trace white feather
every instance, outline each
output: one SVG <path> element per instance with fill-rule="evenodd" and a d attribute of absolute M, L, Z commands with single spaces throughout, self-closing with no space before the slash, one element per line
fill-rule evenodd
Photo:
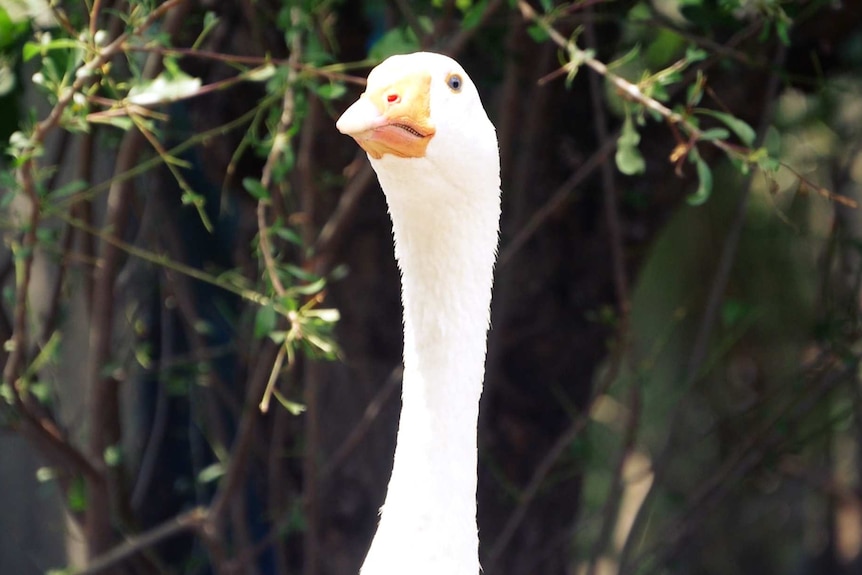
<path fill-rule="evenodd" d="M 497 245 L 500 210 L 499 156 L 495 131 L 481 103 L 475 86 L 457 62 L 439 54 L 419 53 L 389 58 L 372 71 L 368 79 L 369 87 L 386 85 L 405 73 L 427 70 L 431 76 L 430 114 L 436 130 L 423 158 L 403 158 L 387 155 L 371 161 L 384 191 L 392 220 L 396 258 L 402 275 L 402 299 L 404 310 L 404 362 L 403 401 L 393 470 L 379 526 L 361 572 L 366 575 L 478 575 L 479 569 L 476 512 L 478 409 L 482 390 L 493 271 Z M 463 77 L 462 89 L 454 93 L 445 82 L 452 72 Z M 339 120 L 339 129 L 352 125 L 352 117 Z"/>

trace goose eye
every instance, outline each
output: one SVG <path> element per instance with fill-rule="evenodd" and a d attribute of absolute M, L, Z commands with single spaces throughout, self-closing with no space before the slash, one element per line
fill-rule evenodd
<path fill-rule="evenodd" d="M 453 92 L 460 92 L 463 84 L 463 81 L 460 75 L 456 74 L 450 74 L 447 79 L 447 84 Z"/>

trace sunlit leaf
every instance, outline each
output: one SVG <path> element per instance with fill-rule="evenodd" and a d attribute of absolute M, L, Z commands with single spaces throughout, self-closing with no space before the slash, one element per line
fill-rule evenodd
<path fill-rule="evenodd" d="M 104 463 L 109 467 L 115 467 L 119 466 L 122 460 L 122 453 L 121 449 L 119 445 L 113 445 L 105 448 L 103 455 Z"/>
<path fill-rule="evenodd" d="M 211 464 L 200 471 L 197 476 L 197 482 L 204 484 L 212 482 L 223 476 L 225 472 L 224 465 L 219 462 Z"/>
<path fill-rule="evenodd" d="M 151 105 L 170 102 L 194 95 L 201 89 L 201 80 L 182 73 L 175 73 L 170 77 L 164 73 L 158 76 L 153 80 L 133 87 L 129 92 L 128 102 L 140 105 Z"/>
<path fill-rule="evenodd" d="M 277 67 L 272 64 L 269 64 L 253 69 L 245 75 L 245 78 L 254 82 L 261 82 L 266 81 L 273 77 L 277 71 Z"/>
<path fill-rule="evenodd" d="M 339 310 L 330 308 L 325 308 L 323 309 L 316 309 L 308 310 L 303 314 L 309 317 L 315 317 L 329 323 L 336 323 L 340 318 Z"/>

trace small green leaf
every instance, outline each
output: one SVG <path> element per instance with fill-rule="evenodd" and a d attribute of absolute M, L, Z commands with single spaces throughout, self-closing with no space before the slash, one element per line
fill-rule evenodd
<path fill-rule="evenodd" d="M 151 81 L 131 87 L 127 98 L 130 103 L 141 105 L 151 105 L 179 100 L 197 94 L 202 84 L 200 79 L 192 77 L 180 71 L 175 71 L 171 73 L 164 72 Z M 170 60 L 165 59 L 166 66 Z"/>
<path fill-rule="evenodd" d="M 401 27 L 399 28 L 394 28 L 385 33 L 369 50 L 369 57 L 374 60 L 382 61 L 389 56 L 397 54 L 402 54 L 414 52 L 420 50 L 420 43 L 414 32 L 408 27 Z"/>
<path fill-rule="evenodd" d="M 713 128 L 703 131 L 700 135 L 700 140 L 704 141 L 723 140 L 727 139 L 731 134 L 726 129 L 722 128 Z"/>
<path fill-rule="evenodd" d="M 764 156 L 759 157 L 757 161 L 759 168 L 767 172 L 775 174 L 779 170 L 781 166 L 781 161 L 773 157 L 766 155 L 762 155 Z"/>
<path fill-rule="evenodd" d="M 334 354 L 336 350 L 334 343 L 313 333 L 305 333 L 304 336 L 305 340 L 325 354 L 328 355 Z"/>
<path fill-rule="evenodd" d="M 708 54 L 706 51 L 694 45 L 692 45 L 687 48 L 685 55 L 685 59 L 689 64 L 701 61 L 707 58 Z"/>
<path fill-rule="evenodd" d="M 319 280 L 320 278 L 315 274 L 305 270 L 302 268 L 293 264 L 285 264 L 284 269 L 289 273 L 295 277 L 301 280 L 309 282 L 314 282 Z"/>
<path fill-rule="evenodd" d="M 789 29 L 789 23 L 784 20 L 779 20 L 775 22 L 775 30 L 777 35 L 784 46 L 790 46 Z"/>
<path fill-rule="evenodd" d="M 37 43 L 31 42 L 26 42 L 22 50 L 22 58 L 24 62 L 28 61 L 37 55 L 41 53 L 41 45 Z"/>
<path fill-rule="evenodd" d="M 754 143 L 756 136 L 754 129 L 744 121 L 729 114 L 713 110 L 700 108 L 696 112 L 716 118 L 725 124 L 728 128 L 734 132 L 737 136 L 745 145 L 750 146 Z"/>
<path fill-rule="evenodd" d="M 108 467 L 116 467 L 121 464 L 122 458 L 122 454 L 120 446 L 116 445 L 112 445 L 105 448 L 103 456 L 105 463 Z"/>
<path fill-rule="evenodd" d="M 481 0 L 476 2 L 464 12 L 464 15 L 460 26 L 465 30 L 469 30 L 474 28 L 480 24 L 488 3 L 488 0 Z"/>
<path fill-rule="evenodd" d="M 688 197 L 687 201 L 690 205 L 697 206 L 702 204 L 708 199 L 711 194 L 713 185 L 713 181 L 711 169 L 708 164 L 704 161 L 696 149 L 692 149 L 689 155 L 689 161 L 694 162 L 696 166 L 699 183 L 696 192 Z"/>
<path fill-rule="evenodd" d="M 306 405 L 291 401 L 286 398 L 276 389 L 274 389 L 273 394 L 280 404 L 291 413 L 291 415 L 297 416 L 307 410 Z"/>
<path fill-rule="evenodd" d="M 616 164 L 621 173 L 628 175 L 642 174 L 645 170 L 645 162 L 638 149 L 640 137 L 634 125 L 630 112 L 626 117 L 617 144 L 617 149 L 615 157 Z"/>
<path fill-rule="evenodd" d="M 253 82 L 260 82 L 267 81 L 275 75 L 277 71 L 276 67 L 272 64 L 267 64 L 265 65 L 250 71 L 245 75 L 246 79 Z"/>
<path fill-rule="evenodd" d="M 219 462 L 211 464 L 200 471 L 197 476 L 197 482 L 204 484 L 212 482 L 218 479 L 224 475 L 225 471 L 223 464 Z"/>
<path fill-rule="evenodd" d="M 637 44 L 627 52 L 627 53 L 607 64 L 607 70 L 613 70 L 619 68 L 635 60 L 640 54 L 641 48 L 641 44 Z"/>
<path fill-rule="evenodd" d="M 18 37 L 28 30 L 29 24 L 26 19 L 13 19 L 4 7 L 0 5 L 0 48 L 4 48 L 15 42 Z"/>
<path fill-rule="evenodd" d="M 73 195 L 87 188 L 88 187 L 87 183 L 82 180 L 73 180 L 54 190 L 49 193 L 51 198 L 61 198 Z"/>
<path fill-rule="evenodd" d="M 258 179 L 247 177 L 242 180 L 243 187 L 254 197 L 259 200 L 268 200 L 270 196 L 268 191 Z"/>
<path fill-rule="evenodd" d="M 697 106 L 700 102 L 702 98 L 705 82 L 703 74 L 701 70 L 697 70 L 697 74 L 695 82 L 689 85 L 687 89 L 687 96 L 686 98 L 687 106 L 692 107 Z"/>
<path fill-rule="evenodd" d="M 254 336 L 256 339 L 260 339 L 271 333 L 276 328 L 277 315 L 275 309 L 271 306 L 263 306 L 258 309 L 255 317 Z"/>
<path fill-rule="evenodd" d="M 306 285 L 296 286 L 291 289 L 291 291 L 302 295 L 313 295 L 321 291 L 324 287 L 326 282 L 324 278 L 318 278 L 318 279 Z"/>
<path fill-rule="evenodd" d="M 57 472 L 55 468 L 49 467 L 39 467 L 36 472 L 36 478 L 39 483 L 45 483 L 53 480 L 57 478 Z"/>
<path fill-rule="evenodd" d="M 334 323 L 340 320 L 340 314 L 337 309 L 329 308 L 322 309 L 312 309 L 305 312 L 304 315 L 308 317 L 314 317 L 328 323 Z"/>
<path fill-rule="evenodd" d="M 342 83 L 330 82 L 330 83 L 318 86 L 315 91 L 320 98 L 324 100 L 334 100 L 343 96 L 347 91 L 346 86 Z"/>
<path fill-rule="evenodd" d="M 531 38 L 537 43 L 543 43 L 548 40 L 549 36 L 545 29 L 537 24 L 533 24 L 526 29 Z"/>
<path fill-rule="evenodd" d="M 81 512 L 87 509 L 87 496 L 85 484 L 83 478 L 77 475 L 71 482 L 67 490 L 67 504 L 70 511 Z"/>
<path fill-rule="evenodd" d="M 284 226 L 273 226 L 271 231 L 280 238 L 290 242 L 298 246 L 302 246 L 303 242 L 302 238 L 292 228 Z"/>

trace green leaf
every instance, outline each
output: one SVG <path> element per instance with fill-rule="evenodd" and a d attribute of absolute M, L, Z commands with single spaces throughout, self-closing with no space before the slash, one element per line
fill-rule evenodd
<path fill-rule="evenodd" d="M 73 180 L 54 190 L 49 192 L 51 198 L 61 198 L 73 195 L 87 188 L 88 187 L 87 183 L 82 180 Z"/>
<path fill-rule="evenodd" d="M 4 48 L 12 44 L 24 33 L 28 30 L 29 26 L 27 20 L 17 21 L 13 20 L 5 8 L 0 5 L 0 49 Z"/>
<path fill-rule="evenodd" d="M 488 3 L 488 0 L 481 0 L 474 3 L 470 8 L 465 11 L 461 24 L 462 28 L 466 30 L 472 29 L 479 25 Z"/>
<path fill-rule="evenodd" d="M 37 55 L 41 53 L 41 45 L 37 43 L 31 42 L 26 42 L 22 50 L 22 58 L 24 62 L 28 61 Z"/>
<path fill-rule="evenodd" d="M 638 149 L 640 137 L 634 125 L 631 114 L 627 113 L 620 136 L 617 142 L 617 149 L 615 157 L 616 164 L 621 173 L 628 175 L 642 174 L 645 170 L 645 162 Z"/>
<path fill-rule="evenodd" d="M 689 64 L 701 61 L 707 58 L 708 54 L 706 51 L 694 45 L 692 45 L 687 48 L 685 55 L 685 59 Z"/>
<path fill-rule="evenodd" d="M 215 463 L 211 464 L 200 471 L 197 476 L 197 482 L 204 484 L 212 482 L 218 479 L 224 475 L 225 471 L 223 464 L 220 461 Z"/>
<path fill-rule="evenodd" d="M 273 225 L 271 229 L 274 234 L 280 238 L 301 247 L 303 245 L 303 241 L 299 234 L 291 228 L 286 226 L 277 226 Z"/>
<path fill-rule="evenodd" d="M 200 78 L 195 78 L 179 71 L 161 73 L 153 80 L 131 87 L 127 98 L 130 103 L 141 105 L 151 105 L 175 101 L 192 96 L 198 93 L 202 84 Z M 170 60 L 165 59 L 166 66 Z"/>
<path fill-rule="evenodd" d="M 777 159 L 768 155 L 764 155 L 759 157 L 757 161 L 759 168 L 767 172 L 774 174 L 779 170 L 781 166 L 781 162 Z"/>
<path fill-rule="evenodd" d="M 784 46 L 790 46 L 789 29 L 789 22 L 783 20 L 779 20 L 775 22 L 775 30 L 777 35 Z"/>
<path fill-rule="evenodd" d="M 297 416 L 304 412 L 307 409 L 305 405 L 300 403 L 291 401 L 286 398 L 276 389 L 274 389 L 273 392 L 274 397 L 278 400 L 281 405 L 291 413 L 291 415 Z"/>
<path fill-rule="evenodd" d="M 253 82 L 261 82 L 266 81 L 273 77 L 277 73 L 277 68 L 272 64 L 267 64 L 248 72 L 245 76 L 246 79 Z"/>
<path fill-rule="evenodd" d="M 122 460 L 122 452 L 120 446 L 116 445 L 112 445 L 105 448 L 103 458 L 105 462 L 108 467 L 115 467 L 119 466 Z"/>
<path fill-rule="evenodd" d="M 260 339 L 266 336 L 274 330 L 276 326 L 277 316 L 275 309 L 271 306 L 263 306 L 258 309 L 255 317 L 254 332 L 254 336 L 256 339 Z"/>
<path fill-rule="evenodd" d="M 336 349 L 334 343 L 329 340 L 312 333 L 305 333 L 304 338 L 305 340 L 326 355 L 331 355 L 335 353 Z"/>
<path fill-rule="evenodd" d="M 83 478 L 77 475 L 71 482 L 67 491 L 67 504 L 70 511 L 79 512 L 86 510 L 87 504 L 87 496 L 85 484 Z"/>
<path fill-rule="evenodd" d="M 537 24 L 533 24 L 526 29 L 531 38 L 537 43 L 543 43 L 548 40 L 549 36 L 545 29 Z"/>
<path fill-rule="evenodd" d="M 696 149 L 692 149 L 689 155 L 689 161 L 694 162 L 696 166 L 699 183 L 696 192 L 688 197 L 687 201 L 690 205 L 697 206 L 702 204 L 708 199 L 711 194 L 713 185 L 713 181 L 711 169 L 708 164 L 704 161 Z"/>
<path fill-rule="evenodd" d="M 333 308 L 325 308 L 321 309 L 314 309 L 308 310 L 303 314 L 307 317 L 314 317 L 328 323 L 334 323 L 340 320 L 340 314 L 338 310 Z"/>
<path fill-rule="evenodd" d="M 410 53 L 420 50 L 420 44 L 414 32 L 408 27 L 399 27 L 388 31 L 369 49 L 369 56 L 371 59 L 381 61 L 392 55 Z"/>
<path fill-rule="evenodd" d="M 745 145 L 750 146 L 754 143 L 756 136 L 754 129 L 744 121 L 729 114 L 713 110 L 701 108 L 695 112 L 716 118 L 725 124 L 728 128 L 734 132 L 737 136 Z"/>
<path fill-rule="evenodd" d="M 258 179 L 247 177 L 242 180 L 243 187 L 254 197 L 259 200 L 267 200 L 270 196 L 269 192 Z"/>
<path fill-rule="evenodd" d="M 319 280 L 319 277 L 315 274 L 311 272 L 307 271 L 300 267 L 293 264 L 284 264 L 284 269 L 289 273 L 295 277 L 301 280 L 309 282 L 314 282 Z"/>
<path fill-rule="evenodd" d="M 342 83 L 330 82 L 330 83 L 319 86 L 314 90 L 320 98 L 324 100 L 334 100 L 343 96 L 347 91 L 346 86 Z"/>
<path fill-rule="evenodd" d="M 688 106 L 691 107 L 697 106 L 700 102 L 702 98 L 705 82 L 702 71 L 697 69 L 697 76 L 695 82 L 688 86 L 686 100 Z"/>
<path fill-rule="evenodd" d="M 625 54 L 607 64 L 607 70 L 613 70 L 619 68 L 637 59 L 640 54 L 641 48 L 641 44 L 637 44 Z"/>
<path fill-rule="evenodd" d="M 723 140 L 727 139 L 730 135 L 727 129 L 721 128 L 713 128 L 703 131 L 700 136 L 700 140 L 704 141 Z"/>
<path fill-rule="evenodd" d="M 312 295 L 316 294 L 322 290 L 325 286 L 326 282 L 325 278 L 318 278 L 317 280 L 305 285 L 297 286 L 290 288 L 292 292 L 302 295 Z"/>

